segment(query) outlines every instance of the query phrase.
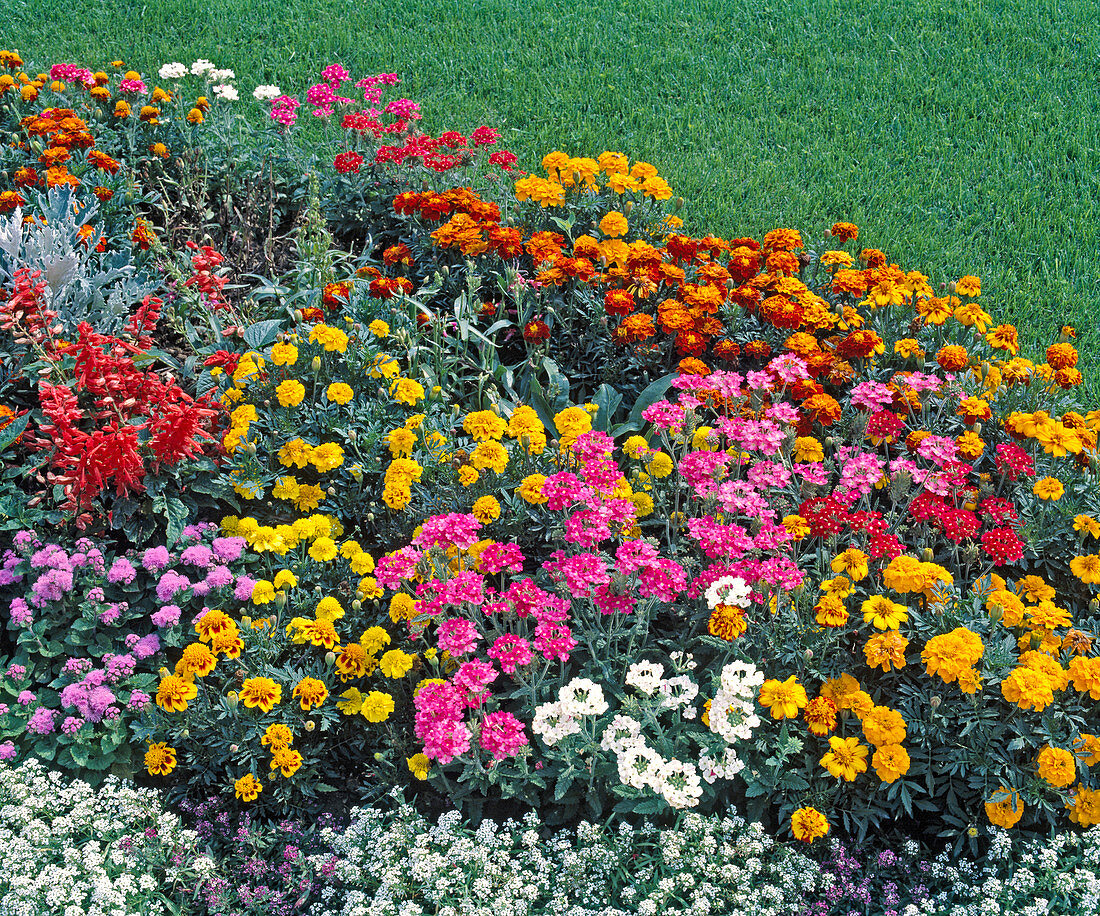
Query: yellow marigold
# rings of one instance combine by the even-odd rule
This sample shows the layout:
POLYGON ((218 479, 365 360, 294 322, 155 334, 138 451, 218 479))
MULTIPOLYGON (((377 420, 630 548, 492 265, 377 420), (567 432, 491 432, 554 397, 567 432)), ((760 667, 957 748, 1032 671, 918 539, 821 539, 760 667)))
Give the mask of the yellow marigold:
POLYGON ((900 744, 905 738, 907 734, 906 722, 899 712, 889 707, 876 705, 863 717, 862 724, 864 734, 870 744, 879 747, 886 745, 900 744))
POLYGON ((491 469, 497 473, 503 473, 508 464, 508 453, 502 444, 494 440, 488 440, 479 443, 470 455, 470 463, 479 470, 491 469))
POLYGON ((1038 775, 1049 784, 1057 788, 1063 788, 1072 784, 1076 778, 1076 761, 1072 752, 1059 748, 1055 748, 1048 745, 1039 752, 1036 761, 1038 775))
POLYGON ((387 337, 390 332, 390 326, 384 321, 380 319, 376 319, 368 324, 368 331, 376 337, 381 339, 387 337))
POLYGON ((980 636, 965 628, 961 627, 953 630, 949 633, 936 636, 928 640, 920 657, 927 667, 928 676, 938 676, 946 683, 954 683, 966 669, 972 668, 983 656, 985 649, 980 636))
POLYGON ((407 766, 414 777, 419 780, 426 780, 431 768, 431 761, 424 753, 418 753, 406 759, 407 766))
POLYGON ((328 689, 324 682, 318 679, 310 677, 305 677, 300 680, 293 690, 292 696, 298 699, 302 710, 309 711, 313 708, 321 705, 328 696, 328 689))
POLYGON ((872 763, 880 780, 886 783, 892 783, 909 771, 911 762, 907 751, 899 744, 887 744, 877 748, 872 757, 872 763))
POLYGON ((491 439, 499 440, 503 437, 508 425, 503 418, 488 410, 471 412, 463 419, 463 430, 477 441, 485 441, 491 439))
POLYGON ((1013 827, 1021 819, 1025 807, 1016 790, 1001 786, 992 795, 989 800, 985 802, 984 806, 987 817, 992 824, 1007 829, 1013 827))
POLYGON ((333 471, 344 463, 344 451, 340 445, 333 442, 320 444, 312 450, 310 456, 310 462, 318 471, 323 473, 333 471))
POLYGON ((383 675, 389 678, 398 679, 404 677, 411 669, 416 659, 415 655, 408 654, 398 649, 392 649, 383 654, 379 663, 379 669, 383 675))
POLYGON ((844 573, 855 582, 859 582, 868 575, 868 554, 857 548, 851 547, 842 552, 831 560, 830 567, 834 573, 844 573))
POLYGON ((331 538, 323 537, 315 539, 309 548, 308 553, 311 558, 319 562, 329 562, 337 556, 337 548, 335 543, 331 538))
POLYGON ((908 608, 903 605, 894 602, 882 595, 868 597, 862 604, 861 609, 865 623, 873 625, 877 630, 897 630, 908 618, 908 608))
POLYGON ((343 382, 335 382, 330 384, 326 390, 326 396, 328 400, 339 405, 347 404, 352 398, 354 394, 353 390, 350 385, 343 382))
POLYGON ((1070 808, 1069 819, 1083 828, 1087 828, 1100 823, 1100 790, 1089 789, 1082 785, 1078 785, 1073 792, 1071 805, 1066 806, 1070 808))
POLYGON ((822 443, 816 438, 812 437, 796 437, 793 456, 795 461, 802 462, 820 463, 824 461, 824 451, 822 443))
POLYGON ((205 677, 215 670, 217 659, 210 647, 202 642, 189 644, 185 647, 175 667, 175 675, 188 680, 194 677, 205 677))
POLYGON ((310 463, 313 447, 300 438, 296 438, 291 440, 279 449, 278 458, 281 464, 285 467, 295 466, 299 468, 304 468, 310 463))
POLYGON ((300 381, 293 379, 287 379, 280 383, 276 388, 276 393, 279 404, 284 407, 291 407, 296 406, 301 403, 304 398, 305 392, 304 386, 300 381))
POLYGON ((261 740, 261 745, 268 746, 273 750, 277 748, 290 746, 293 742, 294 737, 291 730, 287 725, 280 723, 273 723, 266 728, 261 740))
POLYGON ((958 295, 973 298, 981 296, 981 282, 980 278, 971 275, 967 275, 960 278, 956 283, 956 287, 955 291, 958 295))
POLYGON ((347 334, 340 329, 331 327, 319 322, 312 330, 309 337, 309 342, 320 343, 325 351, 342 353, 346 352, 349 339, 347 334))
POLYGON ((829 824, 826 816, 814 808, 809 806, 800 808, 793 812, 791 819, 791 827, 792 835, 798 840, 804 842, 811 842, 826 835, 829 830, 829 824))
POLYGON ((1082 693, 1088 692, 1091 698, 1095 700, 1100 700, 1100 656, 1087 658, 1082 656, 1075 656, 1069 663, 1068 674, 1076 690, 1082 693))
POLYGON ((272 749, 272 758, 270 762, 270 768, 274 770, 278 769, 284 778, 290 778, 302 766, 303 758, 300 752, 284 746, 272 749))
POLYGON ((1088 515, 1078 514, 1074 520, 1074 529, 1094 538, 1100 538, 1100 522, 1088 515))
POLYGON ((389 450, 394 457, 411 457, 412 451, 417 442, 416 433, 405 427, 398 427, 388 433, 386 438, 389 450))
POLYGON ((262 784, 250 773, 235 781, 234 785, 236 798, 246 802, 250 802, 256 799, 262 790, 262 784))
POLYGON ((877 667, 883 671, 900 670, 905 666, 905 649, 909 647, 909 640, 893 629, 869 638, 863 650, 869 667, 877 667))
POLYGON ((1064 494, 1065 490, 1062 484, 1057 478, 1050 476, 1046 476, 1036 481, 1033 486, 1033 493, 1041 499, 1055 501, 1061 498, 1064 494))
POLYGON ((1001 683, 1002 696, 1009 702, 1014 703, 1022 709, 1032 709, 1040 713, 1055 700, 1051 683, 1043 673, 1033 668, 1022 666, 1013 670, 1001 683))
POLYGON ((811 530, 807 521, 802 517, 796 514, 786 515, 782 520, 782 524, 786 528, 792 539, 797 540, 803 539, 809 535, 811 530))
POLYGON ((406 378, 398 378, 391 383, 390 390, 391 395, 397 403, 414 406, 426 397, 423 386, 414 380, 406 378))
POLYGON ((239 692, 240 701, 248 708, 259 708, 265 713, 270 712, 273 707, 281 702, 282 686, 268 677, 253 677, 245 680, 239 692))
POLYGON ((386 721, 394 710, 395 704, 392 695, 378 691, 370 691, 363 699, 362 707, 359 711, 369 722, 378 723, 386 721))
POLYGON ((1073 743, 1074 755, 1087 766, 1092 766, 1100 762, 1100 739, 1096 735, 1081 733, 1073 743))
POLYGON ((274 344, 271 351, 272 363, 277 366, 282 366, 293 365, 297 362, 298 356, 298 351, 297 347, 290 343, 284 342, 274 344))
POLYGON ((849 613, 842 598, 832 594, 824 594, 814 606, 815 620, 819 625, 827 627, 841 627, 847 624, 849 617, 849 613))
POLYGON ((772 715, 775 719, 799 717, 799 710, 807 705, 808 699, 805 689, 797 680, 796 675, 792 675, 782 682, 776 679, 767 679, 761 687, 758 699, 761 705, 769 707, 772 715))
POLYGON ((820 763, 832 775, 845 781, 852 781, 861 773, 866 772, 867 766, 868 747, 860 743, 856 737, 844 738, 833 736, 829 738, 830 750, 821 758, 820 763))
POLYGON ((177 763, 176 750, 163 742, 151 743, 144 756, 144 763, 149 774, 155 776, 168 776, 174 769, 177 763))
POLYGON ((651 455, 646 464, 646 472, 656 478, 664 478, 670 475, 674 467, 671 457, 661 451, 657 451, 651 455))
POLYGON ((600 230, 605 236, 614 237, 620 237, 626 234, 629 228, 628 220, 620 212, 612 211, 603 216, 599 223, 600 230))
POLYGON ((501 507, 499 501, 494 497, 490 495, 486 495, 481 497, 474 502, 471 512, 482 524, 489 524, 499 518, 501 513, 501 507))
POLYGON ((391 598, 389 613, 390 619, 395 623, 402 621, 411 619, 417 612, 417 601, 409 595, 403 592, 399 592, 391 598))
POLYGON ((188 707, 188 702, 197 697, 197 687, 193 680, 176 675, 168 675, 163 677, 159 685, 156 700, 157 705, 168 712, 184 712, 188 707))

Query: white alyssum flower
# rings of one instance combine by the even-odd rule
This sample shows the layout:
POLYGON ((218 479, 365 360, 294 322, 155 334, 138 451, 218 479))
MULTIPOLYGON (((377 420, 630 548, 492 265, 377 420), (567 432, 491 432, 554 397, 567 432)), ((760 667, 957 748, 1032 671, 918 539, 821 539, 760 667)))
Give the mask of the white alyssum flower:
POLYGON ((204 59, 197 59, 191 66, 190 71, 192 75, 201 76, 215 69, 215 65, 211 61, 204 59))
POLYGON ((275 85, 258 85, 253 92, 254 99, 261 101, 270 101, 282 95, 281 89, 275 85))
POLYGON ((159 70, 158 75, 160 79, 169 80, 175 80, 184 78, 188 74, 188 69, 186 65, 178 62, 165 63, 159 70))
POLYGON ((235 78, 235 72, 231 69, 220 69, 214 68, 209 73, 209 79, 214 82, 221 83, 225 83, 235 78))
POLYGON ((211 92, 217 97, 227 101, 237 101, 239 97, 238 91, 232 86, 227 84, 215 85, 211 92))

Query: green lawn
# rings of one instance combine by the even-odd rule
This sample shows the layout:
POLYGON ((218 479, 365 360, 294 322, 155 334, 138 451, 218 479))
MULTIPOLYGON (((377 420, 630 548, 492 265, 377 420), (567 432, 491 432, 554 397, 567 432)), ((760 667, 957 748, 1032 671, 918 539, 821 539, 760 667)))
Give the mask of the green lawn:
MULTIPOLYGON (((166 61, 205 57, 236 70, 243 91, 262 81, 299 91, 329 62, 342 62, 356 75, 390 69, 402 75, 407 96, 423 102, 427 130, 496 124, 529 169, 551 148, 591 155, 609 147, 655 163, 687 202, 687 229, 737 235, 789 224, 813 239, 836 219, 860 225, 861 241, 940 282, 971 272, 982 277, 986 309, 1019 323, 1029 344, 1047 344, 1063 323, 1076 324, 1087 367, 1096 366, 1100 279, 1096 256, 1100 234, 1100 28, 1093 4, 1079 0, 956 1, 888 0, 873 4, 843 0, 680 0, 594 0, 582 5, 554 0, 508 3, 497 0, 218 0, 147 0, 138 19, 138 4, 116 0, 2 0, 9 15, 3 41, 38 61, 100 64, 117 56, 148 73, 166 61)), ((1100 395, 1100 383, 1085 371, 1091 396, 1100 395)))

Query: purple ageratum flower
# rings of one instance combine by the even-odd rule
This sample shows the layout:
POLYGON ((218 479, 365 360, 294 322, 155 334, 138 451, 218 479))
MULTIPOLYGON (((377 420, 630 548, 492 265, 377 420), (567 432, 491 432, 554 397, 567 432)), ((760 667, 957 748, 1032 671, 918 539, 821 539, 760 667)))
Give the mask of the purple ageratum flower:
POLYGON ((152 656, 158 653, 161 647, 159 639, 156 634, 149 634, 138 641, 133 648, 133 654, 136 659, 144 659, 152 656))
POLYGON ((61 726, 61 731, 68 735, 73 735, 77 733, 84 724, 84 720, 81 717, 69 716, 63 722, 61 726))
POLYGON ((115 700, 115 694, 107 687, 95 687, 88 693, 88 708, 85 714, 90 721, 97 722, 104 718, 105 714, 115 700))
POLYGON ((10 615, 13 621, 19 626, 29 626, 33 621, 33 613, 24 599, 20 597, 12 599, 10 607, 10 615))
POLYGON ((9 761, 15 758, 17 752, 14 743, 10 740, 0 744, 0 761, 9 761))
POLYGON ((103 719, 105 721, 112 721, 118 719, 122 713, 118 706, 109 706, 104 710, 103 719))
POLYGON ((17 698, 17 701, 20 705, 27 706, 35 701, 35 694, 28 690, 25 690, 20 692, 17 698))
POLYGON ((213 553, 210 547, 201 544, 197 544, 186 548, 181 555, 181 562, 185 564, 204 568, 209 567, 213 559, 213 553))
POLYGON ((6 675, 16 681, 22 680, 27 675, 27 670, 25 666, 18 664, 11 664, 6 672, 6 675))
POLYGON ((160 628, 174 625, 180 620, 181 610, 177 605, 171 604, 163 606, 157 611, 152 614, 151 619, 154 625, 160 628))
POLYGON ((166 568, 171 561, 171 556, 166 547, 162 546, 146 549, 142 556, 142 565, 147 571, 154 572, 158 572, 166 568))
POLYGON ((244 538, 238 536, 217 538, 212 543, 212 549, 215 558, 223 563, 233 562, 241 557, 246 543, 244 538))
POLYGON ((38 707, 27 722, 26 731, 43 736, 50 734, 55 731, 55 719, 57 715, 57 711, 44 707, 38 707))
POLYGON ((119 620, 120 614, 119 609, 117 604, 112 604, 99 614, 99 620, 103 625, 108 626, 115 624, 119 620))
POLYGON ((114 560, 107 574, 108 582, 115 584, 129 584, 133 582, 136 576, 136 569, 128 559, 124 557, 120 557, 114 560))
POLYGON ((49 544, 33 553, 30 562, 31 568, 62 569, 72 570, 73 566, 67 553, 63 548, 55 544, 49 544))
POLYGON ((209 589, 214 589, 228 586, 232 584, 234 577, 228 566, 222 565, 216 565, 211 568, 207 574, 205 582, 209 589))
POLYGON ((25 550, 37 545, 38 540, 33 531, 25 530, 21 530, 14 535, 13 541, 16 548, 20 550, 25 550))
POLYGON ((168 601, 179 592, 189 590, 192 584, 189 578, 170 569, 163 574, 157 585, 156 592, 158 599, 162 601, 168 601))
POLYGON ((255 581, 246 575, 242 575, 237 580, 234 592, 234 597, 240 601, 247 601, 251 599, 252 592, 255 585, 255 581))
POLYGON ((46 602, 59 600, 73 588, 73 572, 69 569, 57 569, 51 568, 33 584, 31 604, 41 608, 46 602))
POLYGON ((0 716, 6 715, 9 711, 8 704, 4 703, 0 703, 0 716))
POLYGON ((105 659, 107 678, 109 682, 116 682, 133 674, 136 667, 136 658, 132 655, 126 654, 124 655, 113 655, 107 660, 105 659))
POLYGON ((81 677, 92 668, 92 663, 91 659, 83 658, 69 658, 64 664, 62 670, 62 674, 77 677, 81 677))
POLYGON ((90 589, 87 594, 87 601, 102 602, 105 600, 105 594, 103 589, 97 586, 90 589))
POLYGON ((192 594, 196 597, 206 597, 209 593, 211 589, 207 582, 204 580, 194 584, 192 587, 192 594))
POLYGON ((151 696, 139 690, 133 690, 127 704, 127 708, 134 711, 142 711, 148 707, 151 701, 151 696))

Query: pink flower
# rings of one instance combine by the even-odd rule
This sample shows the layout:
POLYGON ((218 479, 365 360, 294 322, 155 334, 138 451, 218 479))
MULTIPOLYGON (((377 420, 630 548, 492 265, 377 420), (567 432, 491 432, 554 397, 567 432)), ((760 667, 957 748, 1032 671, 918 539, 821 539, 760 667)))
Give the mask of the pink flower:
POLYGON ((501 760, 514 755, 523 747, 529 743, 522 723, 511 713, 504 711, 488 713, 482 722, 479 734, 479 742, 482 748, 490 752, 495 760, 501 760))
POLYGON ((514 674, 517 668, 529 664, 533 658, 528 640, 512 634, 505 634, 498 637, 487 653, 490 658, 496 659, 505 674, 514 674))
POLYGON ((500 132, 494 129, 486 126, 480 126, 474 130, 471 136, 471 140, 475 146, 491 145, 497 143, 500 138, 500 132))
POLYGON ((417 547, 424 548, 439 546, 445 549, 452 546, 465 550, 478 541, 481 524, 473 514, 450 513, 442 515, 430 517, 423 522, 420 534, 411 542, 417 547))
POLYGON ((452 618, 442 622, 439 626, 437 634, 437 644, 440 649, 448 652, 453 656, 462 656, 473 650, 479 640, 479 635, 476 627, 469 621, 462 618, 452 618))

